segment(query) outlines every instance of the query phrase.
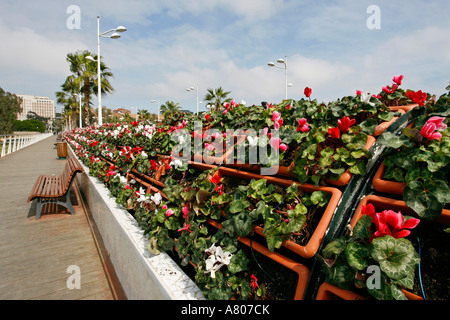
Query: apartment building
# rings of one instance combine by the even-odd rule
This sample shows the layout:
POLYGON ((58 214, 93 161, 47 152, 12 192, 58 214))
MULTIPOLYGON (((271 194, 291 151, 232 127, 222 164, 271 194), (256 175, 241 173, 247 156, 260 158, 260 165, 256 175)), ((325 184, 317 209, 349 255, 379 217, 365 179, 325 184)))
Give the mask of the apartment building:
POLYGON ((29 95, 15 94, 22 99, 22 105, 21 103, 22 112, 18 115, 17 120, 26 120, 28 112, 30 111, 34 112, 38 115, 44 117, 49 118, 49 124, 53 121, 56 115, 55 105, 54 104, 54 100, 52 100, 48 97, 42 96, 29 95))

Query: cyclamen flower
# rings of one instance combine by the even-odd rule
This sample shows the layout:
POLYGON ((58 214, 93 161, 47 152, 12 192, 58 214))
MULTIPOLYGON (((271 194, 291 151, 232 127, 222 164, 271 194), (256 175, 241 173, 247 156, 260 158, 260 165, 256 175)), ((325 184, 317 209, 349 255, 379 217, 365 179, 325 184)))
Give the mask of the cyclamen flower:
POLYGON ((305 96, 309 98, 311 96, 312 90, 311 88, 307 87, 304 89, 304 92, 305 96))
POLYGON ((369 240, 370 244, 373 239, 387 235, 391 236, 395 238, 403 238, 409 235, 410 231, 405 229, 413 229, 419 224, 420 220, 415 218, 410 218, 405 221, 405 220, 401 212, 396 213, 391 210, 385 210, 380 213, 377 213, 373 205, 370 204, 362 208, 362 213, 368 215, 373 219, 373 223, 375 224, 376 230, 372 235, 369 240))
MULTIPOLYGON (((338 126, 340 130, 342 133, 346 133, 348 132, 350 127, 356 123, 356 121, 355 119, 351 119, 347 116, 346 116, 339 120, 338 121, 338 126)), ((337 138, 339 138, 338 136, 337 138)))
POLYGON ((404 77, 403 75, 399 75, 401 76, 396 76, 393 78, 393 82, 394 82, 398 85, 400 86, 402 83, 402 81, 404 77))
POLYGON ((224 252, 222 248, 221 247, 217 247, 213 243, 212 246, 204 251, 207 253, 210 253, 210 255, 206 261, 205 260, 206 268, 205 274, 207 273, 211 273, 211 278, 215 279, 215 272, 219 271, 220 268, 225 265, 229 265, 230 262, 233 255, 228 251, 224 252))
POLYGON ((212 144, 208 143, 205 143, 204 145, 206 150, 213 151, 215 148, 212 144))
POLYGON ((216 172, 209 180, 213 183, 217 185, 218 184, 219 184, 222 178, 222 176, 220 172, 221 171, 216 171, 216 172))
POLYGON ((369 104, 374 107, 375 103, 371 102, 370 101, 371 97, 370 94, 363 92, 361 92, 361 101, 369 104))
POLYGON ((186 219, 189 215, 189 205, 187 202, 183 208, 182 207, 183 218, 186 219))
POLYGON ((250 147, 251 145, 252 147, 257 145, 258 141, 258 137, 254 136, 256 137, 248 136, 247 139, 249 143, 250 147))
POLYGON ((269 141, 270 145, 276 150, 278 150, 278 149, 284 152, 285 151, 288 149, 288 146, 283 143, 281 143, 281 139, 279 138, 271 138, 269 141))
POLYGON ((382 90, 389 94, 393 94, 398 87, 397 83, 396 85, 395 83, 390 90, 388 86, 383 87, 382 90))
POLYGON ((180 232, 184 231, 193 232, 189 229, 191 225, 192 224, 188 224, 184 223, 184 226, 176 231, 180 232))
POLYGON ((446 119, 443 117, 434 116, 430 118, 429 118, 427 122, 428 123, 434 123, 436 126, 436 130, 438 131, 442 131, 446 129, 448 125, 442 122, 446 119))
POLYGON ((412 91, 408 91, 407 93, 407 97, 414 103, 416 103, 420 106, 424 106, 424 102, 426 101, 427 97, 427 93, 420 90, 416 92, 412 91))
POLYGON ((283 123, 283 119, 281 118, 281 114, 279 113, 280 112, 274 111, 272 115, 272 121, 274 122, 274 126, 275 130, 277 130, 281 127, 283 123))
POLYGON ((150 198, 157 206, 160 205, 161 201, 162 201, 162 197, 160 193, 158 193, 160 192, 156 193, 152 196, 150 198))
POLYGON ((259 286, 257 282, 258 280, 254 274, 252 274, 251 277, 251 284, 250 284, 253 291, 257 290, 255 289, 258 288, 259 288, 259 286))
POLYGON ((174 214, 173 210, 169 209, 167 209, 166 212, 166 216, 169 217, 173 215, 174 214))
POLYGON ((427 122, 420 131, 421 135, 429 140, 433 140, 440 139, 442 136, 442 134, 438 132, 436 132, 436 126, 435 124, 431 122, 429 123, 427 122))
POLYGON ((305 132, 309 131, 310 128, 308 123, 306 119, 304 118, 298 120, 298 126, 296 131, 299 132, 297 131, 305 132))
POLYGON ((340 132, 339 128, 329 128, 328 130, 328 134, 333 138, 339 139, 340 137, 340 132))

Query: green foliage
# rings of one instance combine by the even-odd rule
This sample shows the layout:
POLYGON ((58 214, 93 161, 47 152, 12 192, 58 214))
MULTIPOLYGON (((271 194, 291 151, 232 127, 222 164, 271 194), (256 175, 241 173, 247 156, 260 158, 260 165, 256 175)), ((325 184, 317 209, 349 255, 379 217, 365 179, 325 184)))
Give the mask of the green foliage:
POLYGON ((45 124, 41 121, 34 119, 28 119, 22 121, 18 120, 14 120, 12 130, 14 131, 18 131, 37 132, 44 133, 46 129, 46 128, 45 124))
POLYGON ((13 132, 13 124, 16 119, 18 114, 22 111, 20 105, 22 100, 14 94, 9 92, 5 92, 1 87, 0 89, 0 134, 7 134, 13 132))

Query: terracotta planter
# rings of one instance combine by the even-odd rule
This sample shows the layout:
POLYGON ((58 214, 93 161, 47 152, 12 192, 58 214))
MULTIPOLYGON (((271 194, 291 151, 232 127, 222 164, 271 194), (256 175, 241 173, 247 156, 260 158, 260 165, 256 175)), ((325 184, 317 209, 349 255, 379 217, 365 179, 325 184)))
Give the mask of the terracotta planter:
MULTIPOLYGON (((398 119, 398 117, 394 117, 390 120, 392 121, 387 121, 382 123, 376 127, 373 136, 377 136, 381 135, 384 131, 398 119)), ((395 110, 396 111, 397 111, 403 114, 406 113, 405 110, 401 109, 395 110)))
MULTIPOLYGON (((348 170, 343 174, 342 174, 340 178, 337 180, 325 179, 325 181, 329 184, 336 186, 345 186, 349 183, 351 178, 352 178, 353 174, 348 171, 350 170, 348 170)), ((370 149, 376 141, 376 139, 372 136, 368 136, 368 140, 365 147, 366 150, 370 150, 370 149)))
MULTIPOLYGON (((253 173, 225 167, 218 168, 224 176, 233 176, 249 180, 253 179, 257 180, 266 178, 268 183, 275 184, 285 188, 290 187, 293 183, 297 183, 300 189, 306 192, 311 193, 315 191, 323 191, 331 195, 329 202, 317 226, 307 244, 303 246, 291 241, 287 240, 283 242, 282 246, 305 258, 310 258, 314 256, 318 250, 335 210, 342 196, 342 192, 336 188, 326 187, 319 187, 317 188, 312 185, 307 185, 309 184, 302 185, 295 181, 272 176, 264 176, 253 173)), ((262 236, 265 236, 261 227, 255 225, 255 232, 262 236)))
POLYGON ((364 300, 364 297, 353 292, 348 290, 342 289, 337 286, 324 282, 319 288, 319 289, 316 296, 316 300, 333 300, 333 296, 336 296, 341 299, 346 300, 364 300))
MULTIPOLYGON (((275 252, 271 252, 268 248, 256 242, 244 237, 237 237, 238 241, 250 247, 269 258, 278 263, 298 274, 299 279, 298 280, 294 300, 302 300, 304 295, 309 278, 310 273, 309 269, 305 266, 286 257, 280 254, 275 252)), ((222 229, 221 224, 208 218, 208 223, 213 226, 217 228, 222 229)))
POLYGON ((401 110, 405 112, 405 113, 408 112, 418 106, 420 105, 416 104, 407 104, 409 105, 397 106, 391 106, 388 108, 392 111, 399 111, 401 110))
MULTIPOLYGON (((384 161, 380 166, 376 172, 372 181, 373 187, 377 191, 382 193, 398 195, 403 195, 404 189, 406 187, 406 183, 402 183, 393 181, 385 180, 383 179, 386 169, 384 161)), ((446 209, 443 209, 441 216, 434 221, 444 224, 450 225, 450 210, 446 209)), ((408 208, 411 213, 410 214, 417 217, 417 215, 412 209, 408 208)))
MULTIPOLYGON (((348 170, 337 180, 325 179, 326 183, 335 186, 346 186, 349 182, 353 175, 348 170)), ((294 162, 287 167, 285 166, 274 166, 277 170, 276 176, 281 176, 295 179, 295 175, 291 171, 296 167, 294 162)), ((261 171, 261 166, 256 164, 247 164, 227 163, 226 165, 229 167, 237 168, 237 169, 255 172, 261 171)), ((365 149, 369 150, 377 140, 372 136, 368 136, 368 140, 366 144, 365 149)))
MULTIPOLYGON (((350 223, 351 227, 353 228, 362 215, 362 207, 366 206, 370 203, 378 210, 390 209, 395 211, 399 211, 403 214, 412 215, 417 216, 413 210, 406 206, 405 201, 391 199, 375 195, 368 195, 361 200, 358 206, 350 223)), ((412 293, 406 290, 402 289, 402 291, 409 300, 423 300, 423 298, 412 293)))
POLYGON ((200 158, 202 163, 220 165, 228 163, 230 159, 233 159, 233 155, 235 151, 235 146, 240 143, 242 143, 245 138, 246 137, 240 136, 233 136, 235 140, 234 141, 233 147, 229 150, 227 150, 226 142, 223 148, 223 154, 216 156, 207 156, 196 154, 193 155, 191 159, 193 162, 197 163, 201 162, 199 160, 200 158))

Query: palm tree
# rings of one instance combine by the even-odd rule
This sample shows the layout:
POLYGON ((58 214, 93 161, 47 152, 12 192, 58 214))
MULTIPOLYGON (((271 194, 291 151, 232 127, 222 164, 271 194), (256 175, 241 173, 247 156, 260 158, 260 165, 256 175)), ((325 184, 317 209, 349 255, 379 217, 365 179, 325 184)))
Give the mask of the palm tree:
POLYGON ((137 112, 139 120, 145 121, 146 120, 150 120, 150 115, 149 111, 144 109, 141 109, 137 112))
POLYGON ((57 100, 57 104, 63 106, 65 112, 67 112, 74 116, 72 118, 72 126, 76 120, 75 115, 79 114, 76 94, 80 91, 76 84, 75 77, 72 75, 67 77, 65 82, 61 86, 61 90, 55 93, 57 100))
POLYGON ((169 115, 173 114, 180 111, 181 109, 179 103, 176 103, 172 101, 166 101, 165 104, 161 105, 160 110, 160 111, 163 115, 165 117, 169 115))
POLYGON ((220 110, 224 103, 229 102, 233 99, 231 98, 227 98, 228 94, 232 93, 230 91, 224 92, 224 90, 220 87, 213 90, 212 88, 208 88, 207 91, 208 92, 205 96, 204 100, 211 104, 215 106, 215 110, 218 111, 220 110))
MULTIPOLYGON (((68 53, 66 59, 70 65, 70 70, 74 78, 74 82, 80 88, 78 92, 81 92, 84 96, 84 108, 83 113, 86 120, 86 124, 89 124, 89 111, 92 93, 96 95, 98 91, 97 66, 97 56, 86 50, 82 51, 78 51, 74 53, 68 53), (85 58, 89 56, 93 57, 95 61, 90 61, 85 58)), ((101 94, 111 93, 114 91, 108 79, 113 77, 113 74, 109 71, 110 69, 102 62, 100 62, 101 94)))

